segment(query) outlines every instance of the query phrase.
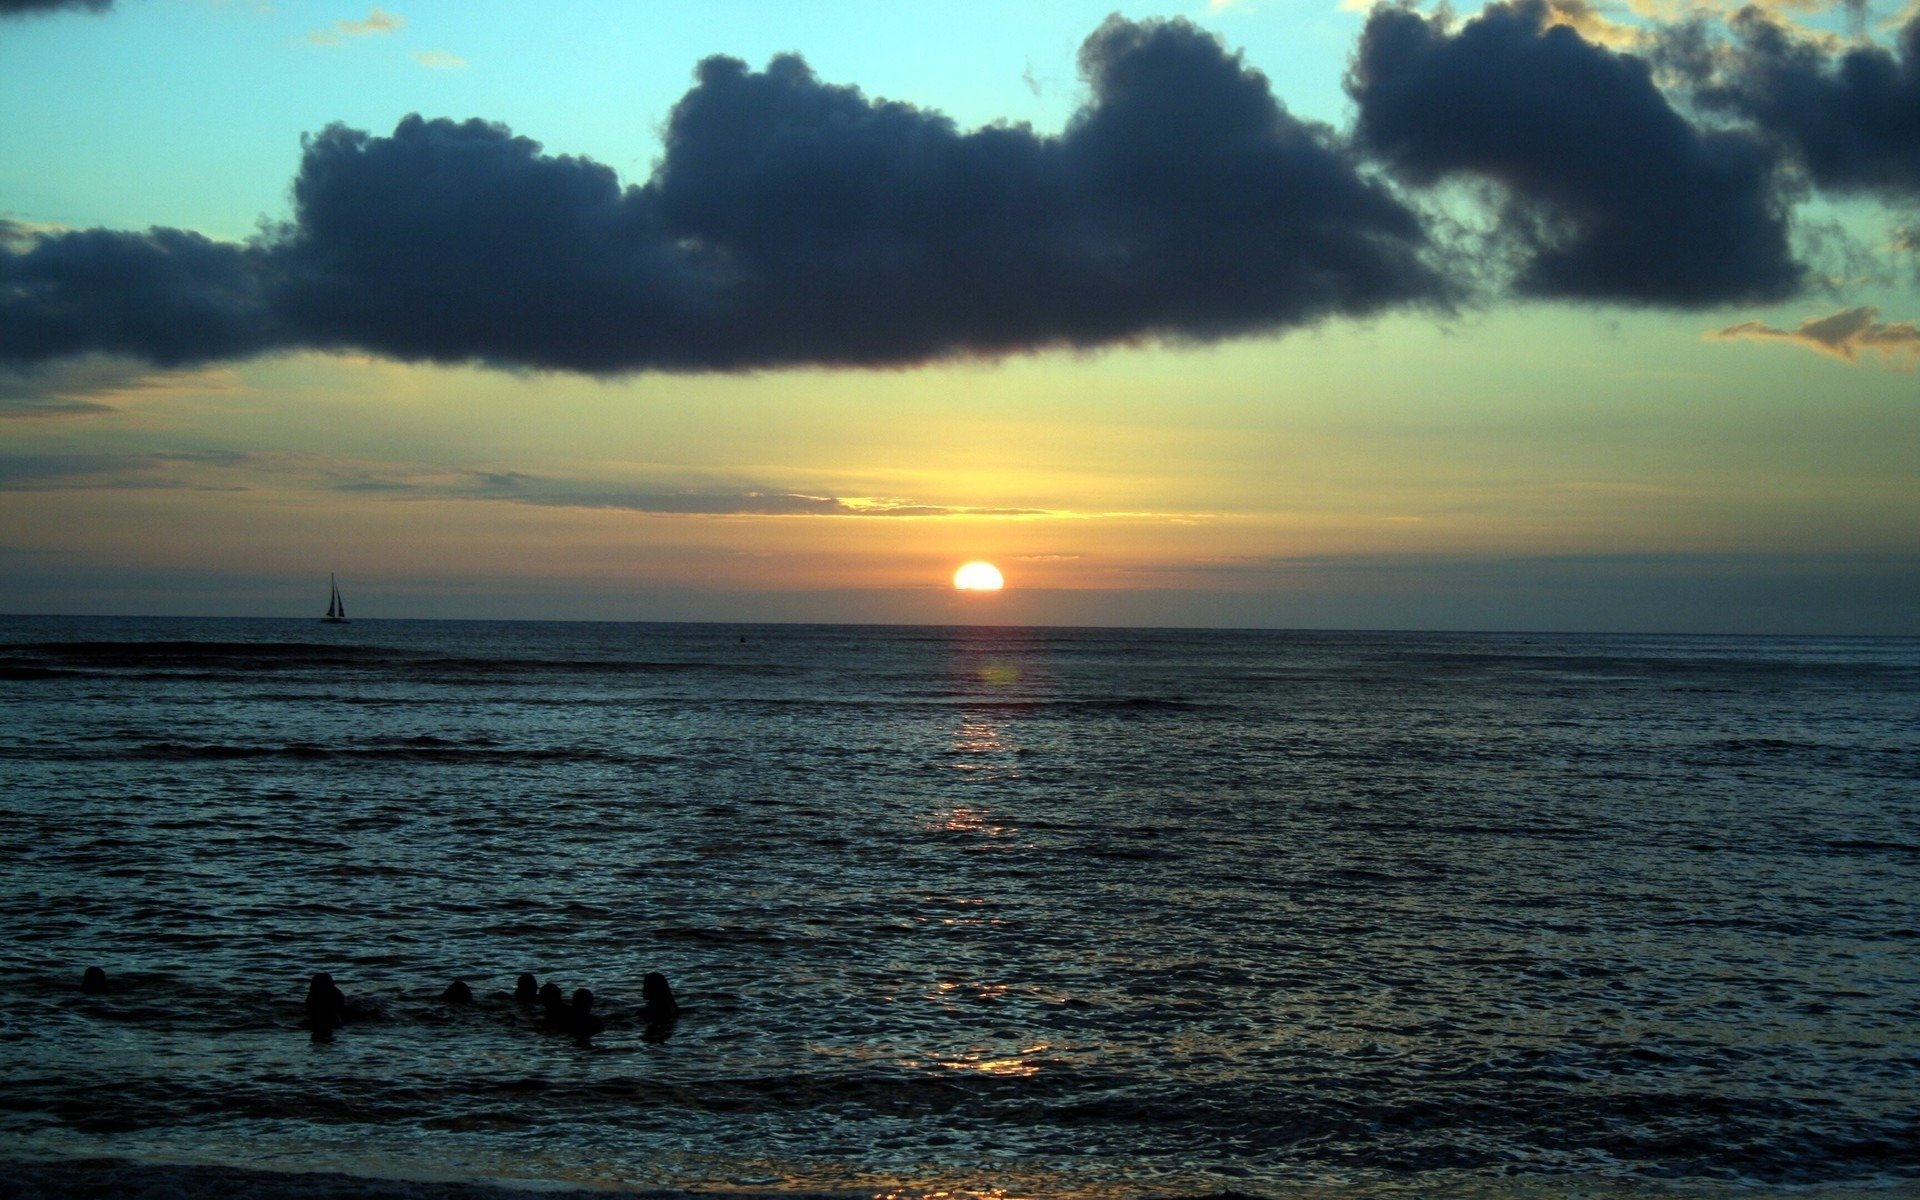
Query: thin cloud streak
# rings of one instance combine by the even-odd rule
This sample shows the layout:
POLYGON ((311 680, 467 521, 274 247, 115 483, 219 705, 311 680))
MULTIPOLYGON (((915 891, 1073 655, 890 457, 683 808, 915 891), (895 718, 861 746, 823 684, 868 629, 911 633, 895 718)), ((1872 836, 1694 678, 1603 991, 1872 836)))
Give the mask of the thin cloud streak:
POLYGON ((85 453, 56 453, 0 455, 0 492, 48 492, 117 490, 249 491, 245 484, 224 484, 180 473, 183 468, 240 466, 256 456, 238 452, 173 452, 133 454, 85 453))
POLYGON ((405 26, 405 19, 375 7, 366 18, 358 20, 339 20, 326 29, 312 31, 305 36, 311 44, 328 46, 341 44, 345 40, 378 35, 382 36, 392 34, 405 26))
POLYGON ((688 486, 649 487, 598 480, 545 476, 514 470, 401 469, 300 454, 229 451, 155 451, 136 453, 27 453, 0 455, 0 491, 194 490, 235 491, 274 488, 352 493, 414 501, 446 500, 508 503, 540 507, 615 510, 647 515, 702 517, 757 516, 1030 518, 1072 516, 1046 509, 933 504, 895 497, 839 496, 760 487, 688 486))
POLYGON ((893 498, 843 497, 763 489, 725 489, 693 488, 664 490, 620 487, 542 477, 510 471, 478 473, 467 484, 441 485, 416 494, 426 497, 499 501, 544 507, 620 510, 651 515, 682 516, 983 517, 1024 517, 1052 515, 1044 510, 933 505, 893 498))
POLYGON ((1856 363, 1867 352, 1877 352, 1883 362, 1894 369, 1912 371, 1920 362, 1920 322, 1879 322, 1877 309, 1871 306, 1859 306, 1804 320, 1792 330, 1771 326, 1756 319, 1704 334, 1705 339, 1716 341, 1747 340, 1777 341, 1800 346, 1847 363, 1856 363))
POLYGON ((1141 520, 1187 522, 1219 518, 1222 514, 1100 511, 939 503, 899 496, 845 494, 737 484, 664 483, 542 474, 506 468, 480 469, 357 461, 300 453, 209 450, 163 451, 131 453, 24 453, 0 456, 0 491, 114 491, 125 490, 264 491, 348 494, 404 502, 498 503, 545 508, 618 511, 647 516, 699 518, 766 517, 811 517, 841 519, 1141 520))
POLYGON ((222 368, 187 371, 159 371, 138 361, 101 356, 87 356, 18 370, 0 366, 0 419, 79 416, 120 411, 127 404, 146 398, 182 393, 231 392, 240 386, 234 372, 222 368))

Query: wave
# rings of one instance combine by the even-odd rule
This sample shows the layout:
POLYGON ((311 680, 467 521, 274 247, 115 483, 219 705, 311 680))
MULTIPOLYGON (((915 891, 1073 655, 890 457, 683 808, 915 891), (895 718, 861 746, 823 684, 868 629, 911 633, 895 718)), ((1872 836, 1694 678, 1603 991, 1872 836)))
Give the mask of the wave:
POLYGON ((457 655, 387 646, 297 642, 153 641, 65 641, 13 643, 0 650, 0 672, 17 672, 7 678, 70 678, 113 674, 152 679, 238 680, 273 671, 382 670, 414 677, 458 679, 548 673, 564 675, 665 675, 712 672, 743 676, 774 676, 794 673, 795 668, 783 663, 726 660, 457 655))
POLYGON ((675 756, 611 751, 588 747, 505 747, 489 741, 462 743, 429 737, 345 745, 327 745, 305 742, 252 744, 152 741, 123 746, 25 745, 0 746, 0 758, 72 762, 96 761, 211 762, 265 760, 312 762, 392 762, 487 766, 596 763, 634 765, 651 765, 676 761, 675 756))
MULTIPOLYGON (((1506 1071, 1424 1098, 1393 1095, 1390 1080, 1307 1075, 1239 1087, 1164 1086, 1136 1076, 1078 1071, 1041 1058, 1017 1074, 975 1070, 969 1061, 907 1061, 895 1066, 660 1075, 652 1070, 582 1076, 535 1048, 565 1042, 525 1028, 495 1034, 524 1039, 525 1065, 474 1075, 333 1074, 289 1088, 284 1081, 204 1077, 196 1081, 127 1080, 106 1091, 77 1080, 42 1079, 0 1098, 6 1124, 29 1129, 48 1123, 97 1134, 125 1134, 193 1116, 387 1129, 536 1126, 557 1112, 586 1125, 624 1126, 637 1114, 803 1123, 827 1120, 851 1134, 913 1120, 930 1146, 987 1137, 1004 1146, 1067 1140, 1089 1149, 1192 1154, 1196 1145, 1229 1145, 1252 1167, 1364 1168, 1414 1176, 1435 1171, 1499 1169, 1524 1162, 1551 1175, 1555 1163, 1609 1161, 1620 1174, 1648 1178, 1700 1177, 1784 1186, 1876 1178, 1920 1179, 1920 1151, 1897 1118, 1869 1119, 1819 1103, 1743 1097, 1685 1088, 1596 1090, 1587 1079, 1569 1086, 1506 1071)), ((339 1039, 366 1035, 350 1024, 339 1039)))

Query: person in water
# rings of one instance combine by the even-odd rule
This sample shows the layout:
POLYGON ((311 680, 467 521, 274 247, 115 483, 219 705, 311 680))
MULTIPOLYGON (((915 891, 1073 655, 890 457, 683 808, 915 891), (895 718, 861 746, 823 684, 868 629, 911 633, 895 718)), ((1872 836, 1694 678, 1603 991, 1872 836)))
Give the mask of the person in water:
POLYGON ((641 1019, 648 1024, 665 1023, 677 1018, 680 1011, 669 983, 664 975, 658 972, 649 972, 643 977, 642 992, 643 1005, 640 1011, 641 1019))
POLYGON ((664 1042, 670 1037, 680 1011, 668 981, 660 972, 650 972, 643 978, 642 991, 643 1005, 638 1014, 644 1025, 642 1039, 648 1042, 664 1042))
POLYGON ((103 969, 98 966, 90 966, 85 970, 81 984, 81 991, 85 994, 94 995, 103 994, 109 990, 109 985, 107 977, 103 969))
POLYGON ((567 1011, 566 1030, 582 1043, 604 1030, 605 1021, 593 1013, 594 997, 588 988, 579 988, 573 995, 571 1005, 567 1011))
POLYGON ((348 1007, 344 995, 327 972, 318 972, 312 976, 305 1001, 306 1023, 315 1041, 330 1041, 333 1031, 347 1021, 348 1007))
POLYGON ((464 980, 455 979, 443 991, 440 998, 444 1003, 459 1005, 465 1005, 472 1004, 474 999, 471 988, 464 980))
POLYGON ((565 997, 557 984, 549 982, 539 987, 538 998, 542 1007, 542 1021, 548 1028, 563 1029, 567 1027, 569 1019, 569 1010, 565 997))
POLYGON ((516 1004, 530 1008, 540 1004, 540 989, 535 976, 530 973, 523 973, 518 976, 513 997, 516 1004))

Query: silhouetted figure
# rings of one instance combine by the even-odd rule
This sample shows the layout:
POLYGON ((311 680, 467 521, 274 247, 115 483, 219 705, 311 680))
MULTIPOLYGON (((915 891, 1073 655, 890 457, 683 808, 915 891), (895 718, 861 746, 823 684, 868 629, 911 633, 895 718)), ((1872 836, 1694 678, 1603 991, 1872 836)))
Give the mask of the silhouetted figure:
POLYGON ((107 977, 103 969, 98 966, 90 966, 85 970, 81 984, 81 990, 84 994, 95 995, 104 994, 109 988, 107 977))
POLYGON ((543 1010, 542 1015, 543 1024, 553 1029, 565 1029, 568 1024, 570 1011, 561 989, 555 984, 551 982, 541 986, 538 995, 543 1010))
POLYGON ((330 1041, 334 1030, 347 1021, 348 1007, 344 995, 327 972, 319 972, 312 975, 305 1003, 308 1027, 314 1041, 330 1041))
POLYGON ((464 980, 454 979, 441 994, 440 999, 447 1004, 465 1005, 472 1004, 474 999, 470 986, 464 980))
POLYGON ((679 1009, 668 981, 664 975, 658 972, 650 972, 643 977, 642 992, 643 1005, 640 1014, 642 1020, 650 1024, 675 1019, 679 1014, 679 1009))
POLYGON ((517 978, 514 994, 514 1002, 523 1007, 533 1007, 539 1003, 539 986, 535 976, 530 973, 522 973, 517 978))
POLYGON ((642 991, 643 1005, 639 1014, 644 1024, 642 1039, 649 1042, 664 1042, 670 1037, 680 1011, 668 981, 662 973, 650 972, 643 979, 642 991))
POLYGON ((573 994, 571 1006, 567 1011, 567 1031, 583 1043, 606 1028, 604 1020, 592 1013, 594 998, 589 989, 580 988, 573 994))

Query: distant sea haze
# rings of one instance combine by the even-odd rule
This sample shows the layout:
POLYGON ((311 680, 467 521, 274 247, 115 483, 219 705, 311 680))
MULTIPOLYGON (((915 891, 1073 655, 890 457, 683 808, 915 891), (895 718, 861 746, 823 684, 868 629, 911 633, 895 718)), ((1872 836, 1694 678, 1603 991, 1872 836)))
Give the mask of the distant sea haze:
MULTIPOLYGON (((1920 1174, 1920 641, 529 623, 0 618, 0 1139, 14 1158, 206 1164, 244 1191, 243 1168, 671 1189, 985 1191, 1056 1197, 1387 1191, 1715 1193, 1729 1185, 1906 1191, 1920 1174), (607 1028, 584 1041, 551 1033, 509 996, 520 972, 593 993, 607 1028), (368 1016, 317 1042, 302 1025, 307 982, 321 970, 368 1016), (647 972, 669 977, 684 1014, 652 1036, 639 1011, 647 972), (472 1005, 440 999, 456 976, 473 986, 472 1005), (111 986, 82 993, 91 964, 111 986)), ((119 1176, 129 1193, 171 1176, 151 1165, 119 1176)))

